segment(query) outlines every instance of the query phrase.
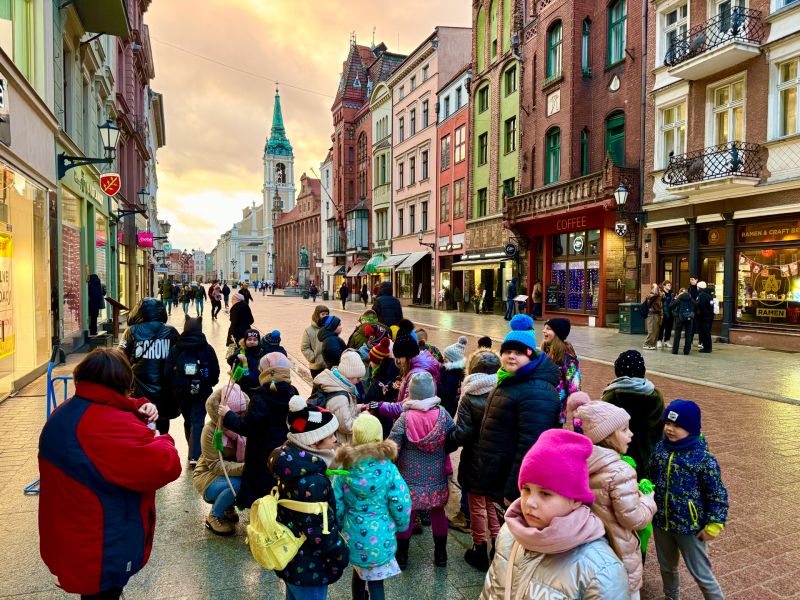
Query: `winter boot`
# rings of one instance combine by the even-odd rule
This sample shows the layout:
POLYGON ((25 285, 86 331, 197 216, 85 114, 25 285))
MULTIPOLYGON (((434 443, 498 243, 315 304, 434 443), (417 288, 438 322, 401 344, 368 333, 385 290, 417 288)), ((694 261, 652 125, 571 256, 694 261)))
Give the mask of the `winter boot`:
POLYGON ((234 524, 239 522, 240 519, 238 513, 234 507, 229 507, 231 508, 226 509, 223 515, 223 520, 227 521, 234 524))
POLYGON ((483 572, 488 571, 490 563, 488 553, 488 543, 483 543, 481 544, 473 544, 472 548, 466 551, 464 556, 465 562, 476 569, 483 572))
POLYGON ((205 526, 214 533, 221 536, 228 536, 234 534, 235 528, 233 524, 211 514, 209 514, 205 521, 205 526))
POLYGON ((434 536, 434 564, 438 567, 447 567, 447 541, 448 537, 446 536, 434 536))
POLYGON ((395 557, 399 566, 401 570, 405 570, 408 564, 408 554, 410 542, 410 539, 397 538, 397 549, 395 557))

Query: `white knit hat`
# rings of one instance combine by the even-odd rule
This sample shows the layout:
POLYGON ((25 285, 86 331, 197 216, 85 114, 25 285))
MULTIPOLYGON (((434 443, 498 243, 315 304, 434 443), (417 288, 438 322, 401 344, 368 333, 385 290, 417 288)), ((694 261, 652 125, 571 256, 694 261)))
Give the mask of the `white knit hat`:
POLYGON ((339 373, 344 377, 350 379, 360 379, 364 377, 366 373, 365 366, 358 352, 353 349, 347 349, 342 353, 338 367, 339 373))

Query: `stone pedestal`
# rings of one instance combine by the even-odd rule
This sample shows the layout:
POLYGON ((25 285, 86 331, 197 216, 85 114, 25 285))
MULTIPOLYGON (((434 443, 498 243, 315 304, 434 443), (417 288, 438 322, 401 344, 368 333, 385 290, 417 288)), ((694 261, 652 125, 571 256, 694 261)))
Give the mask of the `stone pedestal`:
POLYGON ((298 278, 297 287, 303 290, 307 289, 309 284, 309 273, 310 269, 307 267, 300 267, 298 270, 298 278))

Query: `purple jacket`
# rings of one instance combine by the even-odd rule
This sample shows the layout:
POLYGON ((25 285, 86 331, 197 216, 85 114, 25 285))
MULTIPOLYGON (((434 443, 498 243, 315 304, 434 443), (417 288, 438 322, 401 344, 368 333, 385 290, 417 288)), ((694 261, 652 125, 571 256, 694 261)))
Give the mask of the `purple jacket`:
POLYGON ((435 385, 438 385, 440 377, 440 363, 427 351, 422 351, 418 356, 411 358, 411 369, 402 380, 396 402, 387 403, 383 402, 379 403, 379 414, 383 417, 390 417, 393 419, 397 419, 403 411, 402 404, 408 397, 408 388, 412 377, 416 374, 425 371, 429 372, 433 377, 435 385))

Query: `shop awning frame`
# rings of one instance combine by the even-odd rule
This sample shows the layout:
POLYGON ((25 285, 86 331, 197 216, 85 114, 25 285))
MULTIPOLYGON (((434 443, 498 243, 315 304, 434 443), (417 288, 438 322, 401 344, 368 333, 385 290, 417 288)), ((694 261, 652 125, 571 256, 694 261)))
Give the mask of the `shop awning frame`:
POLYGON ((405 253, 403 254, 391 255, 382 262, 377 265, 376 269, 390 269, 394 268, 405 260, 409 255, 405 253))
POLYGON ((383 254, 376 254, 369 259, 364 268, 364 273, 369 274, 374 274, 377 270, 378 264, 385 260, 386 256, 383 254))
POLYGON ((396 267, 396 270, 411 270, 416 263, 420 260, 426 256, 430 256, 430 253, 426 250, 427 251, 413 252, 408 255, 406 259, 396 267))
POLYGON ((359 276, 365 267, 365 263, 359 263, 350 268, 350 269, 347 273, 346 277, 354 277, 359 276))
POLYGON ((453 270, 466 270, 472 267, 479 267, 488 265, 501 263, 512 259, 506 258, 484 258, 480 259, 461 261, 453 264, 451 268, 453 270))

